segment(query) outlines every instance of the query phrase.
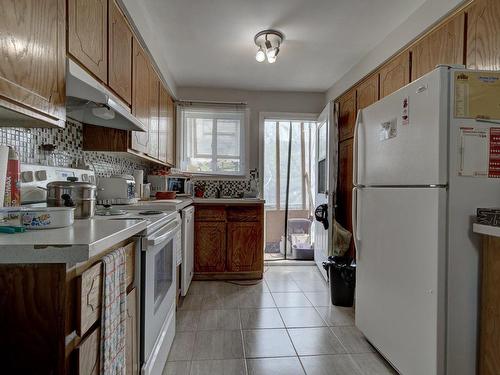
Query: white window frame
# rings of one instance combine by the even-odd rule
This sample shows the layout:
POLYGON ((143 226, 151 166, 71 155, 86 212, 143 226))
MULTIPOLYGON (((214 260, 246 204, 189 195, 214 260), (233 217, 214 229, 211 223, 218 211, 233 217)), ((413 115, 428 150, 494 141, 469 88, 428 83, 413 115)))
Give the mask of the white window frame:
MULTIPOLYGON (((259 182, 260 186, 260 190, 263 195, 264 189, 264 148, 265 150, 264 141, 265 121, 268 120, 307 122, 317 122, 318 120, 319 114, 315 113, 298 113, 276 112, 259 112, 259 167, 260 173, 262 177, 259 182)), ((279 196, 277 196, 277 207, 280 207, 279 200, 279 196)))
MULTIPOLYGON (((235 120, 235 116, 222 113, 216 114, 217 111, 223 112, 223 110, 231 111, 231 106, 213 106, 215 107, 201 105, 198 107, 195 102, 192 106, 194 111, 199 112, 202 118, 213 120, 212 133, 212 154, 198 154, 196 151, 196 157, 204 157, 212 159, 212 163, 216 164, 218 159, 240 159, 240 171, 232 172, 217 171, 209 172, 198 172, 188 171, 184 166, 187 155, 184 139, 188 130, 183 127, 184 115, 177 116, 176 130, 176 140, 180 150, 177 154, 177 164, 181 171, 197 176, 203 176, 208 179, 212 178, 216 179, 248 177, 249 173, 248 169, 249 161, 249 112, 248 108, 241 109, 241 107, 234 112, 241 112, 241 125, 239 130, 240 142, 240 157, 232 155, 218 155, 216 151, 217 149, 217 131, 216 120, 221 119, 235 120)), ((182 109, 179 108, 182 104, 177 107, 177 113, 181 114, 182 109)), ((187 107, 186 111, 190 111, 187 107)))

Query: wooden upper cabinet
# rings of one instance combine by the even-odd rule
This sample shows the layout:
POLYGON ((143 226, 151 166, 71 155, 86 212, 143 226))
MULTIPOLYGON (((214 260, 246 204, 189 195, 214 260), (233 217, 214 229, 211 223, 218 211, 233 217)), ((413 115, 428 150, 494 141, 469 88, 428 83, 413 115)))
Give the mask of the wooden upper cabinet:
POLYGON ((263 257, 263 227, 261 222, 229 222, 227 225, 227 271, 232 272, 243 272, 258 271, 262 269, 263 257))
POLYGON ((1 58, 0 69, 0 104, 15 111, 57 126, 64 126, 65 117, 65 60, 66 56, 65 29, 65 0, 17 0, 13 1, 0 1, 0 54, 1 58))
POLYGON ((167 157, 166 162, 174 167, 175 164, 175 146, 176 142, 175 141, 175 108, 173 99, 170 95, 168 98, 167 125, 167 157))
POLYGON ((466 11, 468 15, 467 30, 467 54, 466 63, 467 67, 472 69, 493 70, 500 70, 500 2, 497 0, 475 0, 472 4, 466 11))
POLYGON ((380 79, 380 99, 381 99, 406 85, 410 82, 410 58, 409 51, 407 50, 393 58, 382 66, 379 71, 380 79))
POLYGON ((163 84, 160 84, 159 101, 159 112, 158 135, 158 156, 159 160, 163 162, 167 162, 167 148, 169 147, 167 135, 169 110, 169 101, 170 97, 166 89, 163 84))
POLYGON ((341 141, 353 137, 356 113, 356 90, 352 89, 346 93, 339 98, 339 140, 341 141))
POLYGON ((133 44, 133 86, 132 109, 133 115, 146 127, 147 131, 145 132, 141 132, 133 131, 131 135, 131 148, 138 152, 148 153, 149 147, 149 125, 150 109, 149 105, 150 83, 150 63, 148 57, 136 39, 134 37, 133 44))
POLYGON ((379 98, 379 79, 378 72, 369 77, 356 87, 356 106, 357 110, 362 109, 376 102, 379 98))
POLYGON ((117 5, 114 0, 109 0, 108 44, 109 54, 109 74, 108 81, 109 87, 125 101, 130 106, 132 102, 132 61, 133 35, 129 26, 124 16, 117 5))
POLYGON ((159 158, 159 103, 159 89, 160 81, 157 74, 151 67, 150 74, 150 93, 149 106, 150 110, 149 121, 149 145, 147 154, 155 159, 159 158))
POLYGON ((194 268, 195 272, 221 272, 225 271, 226 255, 226 222, 195 222, 195 236, 194 247, 195 261, 194 268))
POLYGON ((464 39, 465 17, 465 13, 460 13, 428 34, 419 41, 411 48, 412 54, 412 66, 411 79, 412 81, 431 71, 439 64, 464 64, 464 39))
POLYGON ((68 0, 68 52, 88 70, 103 82, 107 83, 107 47, 108 43, 107 32, 108 16, 107 12, 108 8, 108 0, 68 0))

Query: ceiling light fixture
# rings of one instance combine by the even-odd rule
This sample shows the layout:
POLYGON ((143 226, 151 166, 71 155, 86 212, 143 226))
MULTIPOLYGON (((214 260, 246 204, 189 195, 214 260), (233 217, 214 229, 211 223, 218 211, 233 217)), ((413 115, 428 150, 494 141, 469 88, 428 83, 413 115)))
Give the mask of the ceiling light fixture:
POLYGON ((272 63, 276 62, 277 56, 280 50, 281 45, 284 40, 284 34, 276 30, 269 29, 260 32, 255 35, 254 40, 255 43, 259 48, 256 54, 256 60, 259 62, 263 62, 267 58, 268 63, 272 63))

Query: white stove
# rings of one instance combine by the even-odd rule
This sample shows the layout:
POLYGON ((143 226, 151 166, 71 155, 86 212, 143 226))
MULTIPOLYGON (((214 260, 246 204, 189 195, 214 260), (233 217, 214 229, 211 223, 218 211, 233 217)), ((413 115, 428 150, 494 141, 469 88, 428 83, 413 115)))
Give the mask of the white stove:
POLYGON ((135 209, 129 209, 128 205, 125 210, 121 205, 119 209, 114 208, 109 210, 109 214, 98 214, 103 211, 101 206, 98 206, 94 219, 101 220, 144 220, 148 222, 148 226, 145 231, 140 234, 146 236, 154 232, 163 226, 176 219, 178 215, 175 210, 169 211, 162 210, 162 211, 157 210, 135 209))
POLYGON ((176 210, 154 210, 137 207, 131 210, 131 206, 107 207, 99 206, 95 213, 107 213, 107 215, 95 214, 94 219, 99 220, 144 220, 148 222, 147 228, 139 234, 141 241, 140 271, 141 277, 140 289, 141 309, 141 347, 140 351, 141 363, 141 374, 148 375, 161 374, 175 335, 175 310, 177 254, 181 246, 181 216, 176 210))

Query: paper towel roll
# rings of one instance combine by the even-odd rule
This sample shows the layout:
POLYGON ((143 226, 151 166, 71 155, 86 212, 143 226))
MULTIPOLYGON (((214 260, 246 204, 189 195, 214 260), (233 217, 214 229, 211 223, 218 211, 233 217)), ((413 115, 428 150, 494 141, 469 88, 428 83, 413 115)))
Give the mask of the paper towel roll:
POLYGON ((136 197, 137 197, 141 198, 143 194, 144 173, 144 171, 142 170, 134 170, 133 176, 136 184, 136 197))
POLYGON ((0 203, 0 207, 4 207, 4 200, 6 181, 7 165, 8 161, 9 147, 5 145, 0 145, 0 198, 1 196, 0 203))

